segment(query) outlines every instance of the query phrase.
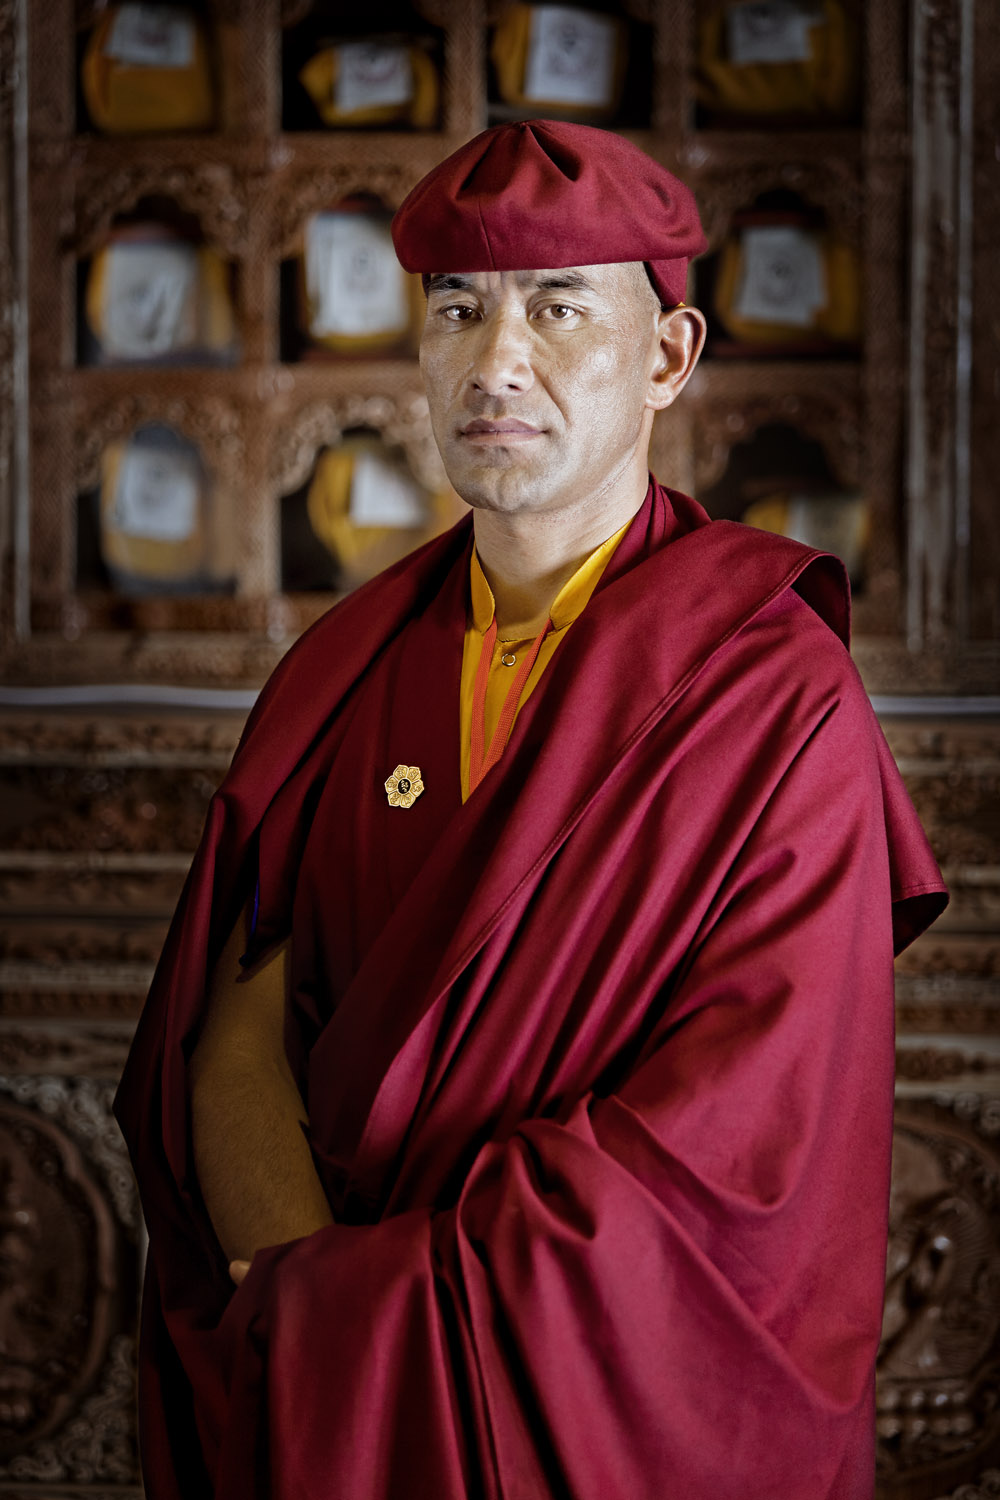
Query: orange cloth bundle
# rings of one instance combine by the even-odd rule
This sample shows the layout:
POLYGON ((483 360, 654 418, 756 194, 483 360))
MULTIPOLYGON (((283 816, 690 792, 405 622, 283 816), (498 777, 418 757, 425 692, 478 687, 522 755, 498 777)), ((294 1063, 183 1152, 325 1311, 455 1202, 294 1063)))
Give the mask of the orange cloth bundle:
POLYGON ((492 35, 491 54, 501 100, 517 108, 561 115, 607 118, 613 116, 619 104, 627 60, 627 28, 620 16, 559 5, 514 3, 505 10, 492 35))
POLYGON ((235 344, 235 325, 226 263, 209 247, 197 245, 160 223, 139 223, 112 231, 107 244, 94 255, 87 279, 85 303, 86 320, 98 344, 101 362, 152 361, 182 357, 222 359, 235 344))
POLYGON ((698 31, 697 88, 699 102, 714 114, 725 116, 775 116, 796 115, 844 118, 856 113, 860 101, 859 45, 856 20, 839 0, 768 0, 764 3, 739 2, 717 6, 701 20, 698 31))
POLYGON ((197 451, 168 428, 141 429, 125 441, 109 444, 102 456, 100 496, 100 539, 102 558, 120 587, 176 586, 190 580, 193 584, 205 565, 205 511, 207 500, 207 479, 197 451))
POLYGON ((388 38, 330 43, 315 53, 298 75, 325 125, 332 127, 357 127, 399 125, 431 130, 439 120, 440 88, 437 70, 426 49, 415 43, 388 38))
POLYGON ((420 277, 407 274, 400 266, 393 247, 387 212, 372 211, 370 205, 345 202, 332 211, 315 215, 306 226, 304 251, 300 263, 300 324, 312 343, 339 354, 368 355, 415 348, 426 309, 420 277))
POLYGON ((208 42, 203 22, 191 9, 163 4, 129 2, 110 5, 95 26, 84 52, 81 74, 84 99, 94 125, 104 133, 132 135, 210 129, 215 119, 208 42))
POLYGON ((377 437, 359 435, 320 453, 307 494, 307 513, 312 530, 343 571, 345 583, 356 583, 397 559, 455 518, 454 496, 448 490, 430 495, 377 437))
POLYGON ((856 250, 801 215, 761 212, 736 215, 731 233, 720 251, 713 300, 714 313, 732 338, 742 344, 762 346, 775 345, 784 349, 826 343, 853 343, 861 338, 861 272, 856 250))

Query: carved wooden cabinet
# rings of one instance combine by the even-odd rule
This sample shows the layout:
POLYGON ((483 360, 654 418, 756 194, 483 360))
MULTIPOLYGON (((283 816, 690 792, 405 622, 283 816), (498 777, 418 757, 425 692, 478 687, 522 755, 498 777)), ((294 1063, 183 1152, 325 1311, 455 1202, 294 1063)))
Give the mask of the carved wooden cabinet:
MULTIPOLYGON (((205 813, 255 691, 296 634, 356 578, 461 511, 439 470, 410 334, 380 350, 339 354, 302 335, 303 257, 314 220, 360 202, 388 214, 429 166, 489 122, 533 113, 505 92, 495 40, 514 13, 511 0, 398 0, 360 18, 334 0, 214 0, 197 8, 211 66, 211 122, 182 133, 102 133, 80 71, 109 12, 99 0, 0 0, 0 1247, 0 1332, 13 1374, 0 1373, 0 1495, 138 1495, 132 1353, 142 1241, 135 1193, 109 1108, 115 1080, 205 813), (150 219, 209 264, 230 310, 229 330, 197 358, 106 359, 95 344, 92 297, 107 246, 147 232, 150 219), (204 556, 186 576, 136 579, 153 549, 117 548, 104 501, 110 457, 152 430, 152 450, 187 453, 203 513, 204 556), (437 82, 424 124, 325 128, 298 79, 325 34, 358 42, 367 28, 415 47, 437 82), (321 458, 360 440, 381 447, 431 502, 411 528, 332 569, 304 518, 321 458)), ((954 893, 949 913, 898 964, 899 1104, 884 1342, 879 1366, 879 1488, 884 1500, 975 1500, 1000 1493, 1000 883, 997 514, 998 431, 998 43, 987 0, 841 0, 858 89, 834 111, 748 118, 706 90, 706 49, 735 6, 722 0, 611 0, 583 7, 614 21, 626 49, 621 97, 598 122, 623 131, 691 182, 699 198, 711 247, 692 278, 691 297, 713 307, 747 226, 818 225, 860 274, 856 330, 777 348, 735 336, 714 313, 710 350, 680 402, 657 420, 653 464, 661 478, 737 519, 781 489, 863 514, 865 539, 856 573, 855 654, 954 893)))

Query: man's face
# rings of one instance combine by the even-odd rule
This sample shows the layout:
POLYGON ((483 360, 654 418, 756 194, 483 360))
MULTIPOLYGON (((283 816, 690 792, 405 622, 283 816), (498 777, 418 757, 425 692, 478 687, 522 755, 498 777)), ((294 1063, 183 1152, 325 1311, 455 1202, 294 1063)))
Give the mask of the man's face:
POLYGON ((430 277, 420 359, 434 432, 451 484, 470 505, 505 513, 557 511, 613 486, 645 440, 649 377, 658 355, 658 303, 639 262, 552 270, 449 274, 430 277))

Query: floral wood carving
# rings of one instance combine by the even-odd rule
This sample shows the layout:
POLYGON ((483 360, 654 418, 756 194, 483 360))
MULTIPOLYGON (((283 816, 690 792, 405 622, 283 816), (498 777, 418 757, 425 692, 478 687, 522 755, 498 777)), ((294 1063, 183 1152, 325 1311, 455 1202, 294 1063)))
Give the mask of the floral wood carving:
POLYGON ((949 1495, 941 1495, 937 1500, 993 1500, 1000 1495, 1000 1469, 990 1469, 983 1474, 976 1483, 962 1484, 949 1495))
POLYGON ((311 402, 282 425, 276 432, 271 454, 271 481, 278 493, 289 493, 307 481, 319 449, 338 443, 346 430, 364 427, 377 431, 388 445, 402 447, 416 479, 430 490, 440 489, 445 482, 443 467, 431 433, 426 396, 412 391, 395 398, 381 395, 348 395, 326 401, 311 402))
POLYGON ((988 980, 1000 978, 1000 938, 955 938, 948 941, 932 929, 897 958, 895 967, 897 976, 912 975, 924 977, 942 976, 988 980))
MULTIPOLYGON (((91 1485, 95 1481, 135 1481, 138 1477, 137 1443, 133 1415, 135 1383, 134 1337, 122 1333, 112 1340, 97 1391, 85 1399, 68 1422, 52 1438, 32 1445, 27 1451, 0 1465, 0 1481, 68 1482, 91 1485)), ((133 1495, 140 1500, 140 1491, 105 1491, 104 1500, 122 1500, 133 1495)), ((102 1500, 101 1494, 88 1487, 85 1500, 102 1500)))
POLYGON ((7 920, 0 925, 0 963, 30 963, 52 969, 70 965, 88 965, 145 967, 156 962, 166 936, 166 923, 124 928, 117 925, 109 927, 97 922, 92 925, 47 920, 11 922, 7 920))
POLYGON ((943 1082, 972 1074, 1000 1073, 1000 1058, 976 1051, 972 1048, 931 1046, 911 1047, 896 1048, 896 1079, 919 1082, 943 1082))
POLYGON ((91 253, 103 240, 114 218, 134 208, 142 198, 167 197, 196 217, 208 242, 224 255, 236 257, 246 250, 248 215, 245 188, 231 166, 218 160, 195 161, 182 166, 166 158, 154 162, 129 160, 126 164, 113 165, 95 160, 77 173, 74 219, 70 248, 78 257, 91 253))
POLYGON ((0 1108, 6 1108, 9 1102, 46 1120, 85 1151, 88 1170, 93 1180, 95 1172, 119 1223, 133 1240, 138 1241, 140 1221, 137 1193, 125 1145, 112 1113, 116 1083, 85 1078, 68 1079, 44 1076, 0 1077, 0 1108))
POLYGON ((140 1014, 149 989, 148 976, 142 985, 131 989, 120 986, 103 988, 99 985, 79 985, 75 988, 62 983, 45 989, 44 976, 35 976, 29 983, 23 976, 20 984, 4 976, 2 980, 2 1011, 5 1017, 42 1018, 61 1021, 72 1020, 85 1022, 129 1018, 134 1022, 140 1014))
POLYGON ((808 205, 823 210, 829 227, 851 245, 859 246, 862 233, 862 202, 860 161, 845 155, 775 161, 734 166, 730 161, 724 168, 705 165, 706 147, 700 144, 686 148, 684 162, 696 171, 702 169, 691 181, 698 198, 703 225, 710 249, 717 250, 729 232, 732 217, 739 210, 750 207, 761 194, 777 189, 791 190, 808 205))
POLYGON ((101 714, 90 717, 25 712, 22 716, 7 708, 0 724, 0 765, 51 763, 96 766, 148 765, 163 767, 201 767, 222 772, 228 766, 242 730, 244 714, 236 711, 217 718, 162 718, 101 714))
POLYGON ((878 1471, 883 1485, 902 1495, 897 1486, 953 1463, 955 1481, 968 1475, 968 1460, 1000 1436, 1000 1163, 995 1142, 1000 1134, 1000 1101, 963 1093, 951 1099, 905 1101, 897 1104, 885 1313, 878 1362, 878 1471))
POLYGON ((846 395, 784 392, 774 391, 746 397, 737 408, 727 394, 717 399, 714 395, 699 398, 694 421, 696 482, 699 490, 707 490, 723 477, 733 444, 749 441, 760 426, 784 423, 820 443, 826 453, 836 478, 848 488, 856 487, 860 480, 860 426, 857 402, 846 395))
POLYGON ((9 850, 88 851, 141 854, 195 850, 199 839, 210 798, 217 782, 199 770, 145 768, 69 768, 61 766, 6 767, 3 780, 17 808, 17 822, 10 818, 0 830, 0 846, 9 850))
POLYGON ((61 1022, 32 1026, 0 1026, 0 1070, 7 1073, 22 1072, 44 1072, 51 1075, 68 1076, 81 1075, 118 1078, 124 1065, 134 1028, 128 1024, 115 1026, 72 1028, 61 1022))
POLYGON ((1000 1030, 1000 1007, 994 997, 943 1000, 939 1002, 908 998, 905 994, 897 995, 896 1014, 898 1031, 910 1034, 938 1035, 942 1033, 990 1035, 1000 1030))
POLYGON ((361 160, 339 161, 324 160, 321 165, 310 163, 283 173, 267 206, 271 237, 270 250, 283 259, 301 252, 306 221, 314 214, 327 210, 348 196, 364 194, 373 196, 390 209, 395 210, 422 174, 422 163, 407 164, 383 158, 373 159, 365 152, 361 160))
POLYGON ((99 1369, 109 1333, 112 1293, 115 1285, 113 1224, 107 1203, 70 1134, 42 1113, 14 1105, 7 1099, 0 1100, 0 1340, 5 1354, 0 1376, 0 1460, 11 1458, 30 1441, 46 1436, 66 1418, 99 1369))
POLYGON ((243 423, 234 403, 217 396, 185 397, 133 392, 89 411, 87 421, 78 425, 75 462, 76 484, 80 492, 99 485, 101 454, 109 442, 120 440, 145 423, 163 423, 173 428, 197 445, 209 467, 232 484, 236 482, 244 452, 243 423))

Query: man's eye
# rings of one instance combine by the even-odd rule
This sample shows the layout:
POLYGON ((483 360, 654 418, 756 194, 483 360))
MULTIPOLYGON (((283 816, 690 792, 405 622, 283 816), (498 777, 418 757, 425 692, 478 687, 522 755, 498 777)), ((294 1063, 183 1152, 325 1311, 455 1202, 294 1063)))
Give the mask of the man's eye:
POLYGON ((576 314, 576 309, 562 304, 553 304, 544 309, 545 313, 554 321, 567 321, 576 314))
POLYGON ((460 322, 467 321, 475 315, 475 309, 470 306, 462 304, 452 304, 443 309, 445 317, 453 321, 460 322))

